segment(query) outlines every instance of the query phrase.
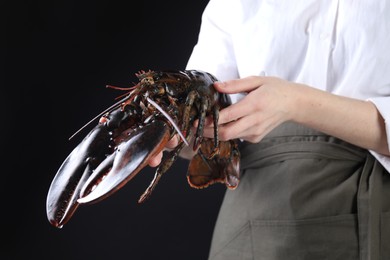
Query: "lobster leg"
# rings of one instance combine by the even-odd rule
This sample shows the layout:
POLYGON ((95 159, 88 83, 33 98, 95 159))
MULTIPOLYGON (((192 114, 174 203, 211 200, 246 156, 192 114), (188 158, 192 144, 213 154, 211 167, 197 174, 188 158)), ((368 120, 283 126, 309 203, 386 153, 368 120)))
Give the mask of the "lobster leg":
POLYGON ((141 196, 138 201, 139 203, 143 203, 147 198, 149 198, 152 192, 158 183, 158 182, 164 173, 168 171, 168 170, 176 160, 180 152, 184 146, 184 142, 182 142, 173 150, 169 152, 166 158, 159 166, 157 169, 154 177, 148 188, 146 190, 141 196))
POLYGON ((200 145, 202 141, 203 137, 203 132, 206 116, 207 109, 209 106, 208 98, 202 97, 199 99, 201 100, 199 110, 199 120, 198 125, 195 136, 194 145, 194 150, 196 150, 200 145))
POLYGON ((219 111, 219 106, 217 105, 216 104, 213 108, 213 115, 214 133, 214 148, 212 152, 210 153, 209 158, 210 159, 220 152, 219 149, 219 136, 218 129, 219 111))
MULTIPOLYGON (((196 98, 200 97, 199 96, 198 92, 194 91, 190 91, 188 95, 185 103, 183 115, 183 119, 182 120, 183 124, 181 127, 181 129, 185 129, 185 133, 186 137, 191 135, 187 131, 188 128, 189 130, 191 126, 190 125, 191 120, 190 119, 191 115, 191 111, 196 98)), ((196 150, 195 143, 193 149, 196 150)))
MULTIPOLYGON (((152 192, 163 174, 168 171, 168 170, 176 160, 184 146, 185 142, 181 142, 176 148, 169 152, 167 156, 165 157, 163 161, 158 167, 155 174, 154 178, 147 189, 146 190, 141 196, 138 201, 139 203, 143 203, 147 198, 149 198, 152 192)), ((186 132, 188 133, 187 139, 192 139, 191 138, 191 129, 189 125, 188 128, 186 132)), ((190 142, 190 140, 186 141, 190 142)))
POLYGON ((142 169, 147 165, 150 158, 156 154, 163 150, 171 135, 170 128, 167 123, 161 120, 156 120, 139 129, 133 131, 129 139, 119 145, 117 149, 108 159, 107 163, 104 162, 99 165, 83 186, 78 203, 82 204, 96 202, 103 200, 121 188, 130 180, 142 169))

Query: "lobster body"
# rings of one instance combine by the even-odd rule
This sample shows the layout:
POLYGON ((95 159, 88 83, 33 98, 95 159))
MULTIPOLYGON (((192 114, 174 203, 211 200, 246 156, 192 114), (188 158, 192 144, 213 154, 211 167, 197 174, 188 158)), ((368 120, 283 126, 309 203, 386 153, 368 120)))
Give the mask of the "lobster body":
POLYGON ((223 183, 230 189, 234 189, 239 183, 239 168, 240 156, 236 140, 228 141, 220 141, 218 137, 218 115, 220 109, 230 105, 230 100, 227 95, 217 92, 212 85, 217 79, 209 73, 195 70, 183 71, 142 71, 136 75, 140 81, 131 88, 127 96, 105 111, 102 115, 98 123, 64 161, 57 172, 50 186, 47 198, 47 215, 51 224, 56 227, 62 227, 72 216, 79 205, 100 201, 106 198, 122 187, 147 165, 150 158, 163 150, 170 139, 176 134, 182 136, 176 149, 164 153, 164 158, 156 170, 154 178, 149 186, 139 199, 140 203, 149 197, 161 177, 173 164, 186 144, 193 142, 193 150, 197 153, 190 162, 187 174, 187 178, 190 186, 196 188, 204 188, 216 182, 223 183), (203 128, 207 116, 213 117, 214 127, 214 139, 203 138, 203 128), (192 130, 195 120, 199 120, 195 134, 192 130))

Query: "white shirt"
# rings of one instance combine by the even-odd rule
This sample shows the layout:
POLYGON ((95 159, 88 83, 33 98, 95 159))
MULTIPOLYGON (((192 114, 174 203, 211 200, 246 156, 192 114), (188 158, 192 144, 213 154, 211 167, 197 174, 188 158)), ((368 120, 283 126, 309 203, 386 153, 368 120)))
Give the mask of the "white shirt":
MULTIPOLYGON (((384 0, 271 0, 210 0, 202 16, 202 23, 198 41, 188 62, 187 69, 197 69, 212 73, 220 80, 246 77, 252 75, 259 75, 263 72, 270 76, 276 76, 291 81, 303 83, 336 94, 373 102, 385 120, 388 142, 390 147, 390 0, 384 0)), ((390 173, 390 157, 370 151, 384 166, 390 173)))

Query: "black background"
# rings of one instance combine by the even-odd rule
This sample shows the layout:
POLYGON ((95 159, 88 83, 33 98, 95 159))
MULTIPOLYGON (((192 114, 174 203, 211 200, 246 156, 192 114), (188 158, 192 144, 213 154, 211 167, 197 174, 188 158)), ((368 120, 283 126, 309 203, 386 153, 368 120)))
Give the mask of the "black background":
POLYGON ((138 70, 183 69, 197 39, 202 13, 208 1, 204 0, 190 1, 169 0, 165 1, 128 1, 118 2, 113 0, 85 1, 14 1, 0 2, 2 23, 1 44, 1 149, 1 201, 2 230, 1 259, 192 259, 201 260, 207 257, 213 227, 225 188, 218 184, 203 190, 196 190, 189 187, 185 178, 187 161, 180 159, 161 180, 151 198, 142 205, 136 201, 152 180, 154 169, 147 167, 122 189, 101 203, 79 207, 72 219, 60 230, 50 225, 46 217, 46 195, 52 179, 61 163, 87 132, 83 132, 69 141, 69 137, 89 120, 113 103, 122 92, 105 88, 106 84, 126 87, 137 81, 135 74, 138 70))

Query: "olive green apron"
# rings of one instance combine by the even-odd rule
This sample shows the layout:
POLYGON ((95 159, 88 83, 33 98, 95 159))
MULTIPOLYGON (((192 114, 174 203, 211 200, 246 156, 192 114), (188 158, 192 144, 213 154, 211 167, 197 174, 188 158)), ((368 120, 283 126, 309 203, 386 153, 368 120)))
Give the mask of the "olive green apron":
POLYGON ((354 259, 369 260, 390 259, 390 175, 368 151, 313 130, 290 122, 281 125, 268 135, 258 144, 243 144, 241 148, 242 158, 241 168, 243 176, 237 190, 227 190, 219 213, 212 240, 209 259, 233 260, 254 259, 270 260, 317 259, 345 260, 354 259))

